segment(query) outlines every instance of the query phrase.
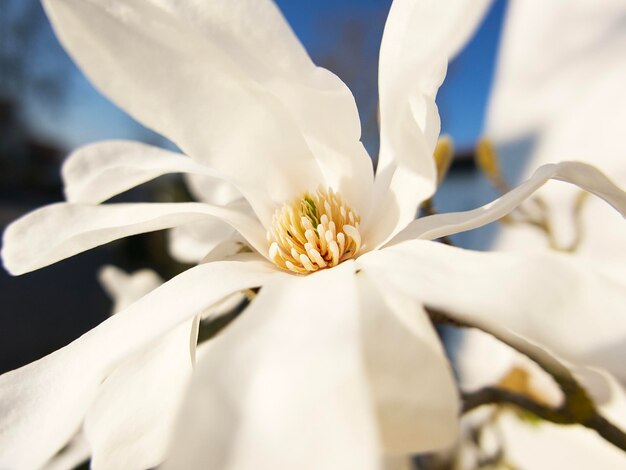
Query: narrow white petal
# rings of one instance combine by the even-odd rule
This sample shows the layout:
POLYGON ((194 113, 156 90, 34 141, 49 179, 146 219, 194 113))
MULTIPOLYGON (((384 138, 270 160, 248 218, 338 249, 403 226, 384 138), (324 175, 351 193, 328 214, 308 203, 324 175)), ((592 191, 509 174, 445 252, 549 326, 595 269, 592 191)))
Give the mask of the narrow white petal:
POLYGON ((184 175, 187 188, 195 199, 199 201, 217 205, 226 205, 237 201, 241 201, 243 197, 239 191, 231 184, 203 174, 195 173, 188 173, 184 175))
POLYGON ((377 285, 374 277, 370 279, 365 268, 358 276, 358 283, 362 316, 363 345, 372 395, 376 404, 380 432, 385 452, 396 454, 410 454, 441 449, 451 446, 457 437, 459 400, 451 369, 440 342, 432 325, 419 303, 394 289, 377 285))
POLYGON ((381 127, 381 147, 373 201, 377 204, 363 229, 368 240, 368 249, 373 249, 386 241, 414 218, 418 205, 435 191, 436 183, 436 172, 433 153, 440 130, 439 114, 435 102, 436 93, 444 78, 448 60, 464 45, 480 22, 489 5, 489 0, 434 1, 420 0, 394 0, 385 28, 380 52, 379 81, 381 127))
MULTIPOLYGON (((192 333, 197 334, 193 327, 194 320, 189 320, 146 346, 144 350, 123 361, 106 379, 99 388, 97 396, 86 415, 84 429, 92 451, 91 468, 95 470, 142 470, 155 467, 165 459, 177 413, 192 374, 194 354, 190 354, 190 340, 192 333)), ((195 351, 195 336, 192 342, 195 351)))
POLYGON ((197 29, 207 41, 223 51, 243 73, 277 99, 286 109, 294 120, 313 154, 320 164, 327 184, 340 192, 359 213, 364 213, 373 178, 372 162, 360 141, 361 131, 357 108, 351 92, 337 76, 320 67, 316 67, 272 0, 233 0, 193 1, 153 0, 189 27, 197 29))
POLYGON ((225 241, 229 241, 236 237, 237 232, 229 225, 218 219, 206 219, 175 227, 169 231, 168 235, 169 243, 169 251, 172 256, 179 261, 187 263, 198 263, 214 248, 225 241))
POLYGON ((379 81, 381 104, 381 139, 389 145, 381 148, 381 164, 388 165, 388 160, 395 160, 425 176, 433 172, 431 158, 439 131, 439 118, 434 100, 438 88, 444 78, 447 61, 463 47, 476 29, 490 4, 490 0, 444 0, 435 2, 426 0, 394 0, 385 26, 380 55, 379 81), (427 154, 421 155, 407 145, 409 134, 404 134, 405 141, 394 139, 394 132, 398 138, 411 127, 418 128, 412 139, 424 139, 427 154))
POLYGON ((593 166, 578 162, 564 162, 556 164, 550 164, 540 167, 531 178, 500 198, 482 207, 464 212, 446 213, 420 218, 411 223, 388 243, 392 245, 406 240, 417 239, 423 239, 430 240, 477 228, 502 218, 513 210, 529 197, 550 179, 555 179, 573 184, 600 197, 616 209, 621 215, 626 215, 626 193, 618 187, 601 172, 593 166))
POLYGON ((145 125, 168 137, 192 158, 210 166, 233 182, 251 202, 262 218, 271 216, 269 207, 274 203, 281 203, 297 195, 305 188, 316 188, 324 179, 295 121, 283 104, 239 67, 229 51, 217 43, 209 41, 201 31, 152 2, 143 0, 111 0, 104 2, 93 0, 46 0, 44 4, 57 35, 81 68, 97 87, 113 101, 145 125))
MULTIPOLYGON (((95 469, 109 469, 140 470, 153 467, 164 459, 174 419, 192 371, 197 340, 196 318, 184 323, 151 343, 142 350, 125 360, 110 374, 99 388, 97 397, 87 413, 84 426, 91 450, 91 467, 95 469)), ((159 276, 152 270, 142 270, 129 274, 113 266, 107 266, 98 273, 100 281, 114 301, 114 313, 123 309, 164 283, 159 276)))
POLYGON ((91 454, 89 444, 84 434, 81 429, 70 441, 64 448, 44 465, 40 470, 73 470, 88 460, 91 454))
POLYGON ((137 142, 127 141, 105 141, 81 147, 70 155, 64 163, 62 171, 66 197, 69 202, 97 204, 147 181, 168 173, 197 173, 211 179, 216 184, 217 172, 183 155, 156 147, 137 142))
MULTIPOLYGON (((197 263, 206 259, 207 255, 215 250, 219 253, 226 255, 237 253, 245 243, 245 238, 230 225, 222 220, 215 218, 208 218, 175 227, 169 231, 168 235, 170 255, 182 262, 191 263, 197 263), (219 247, 225 244, 231 246, 234 250, 220 250, 219 247)), ((254 215, 251 206, 242 199, 237 199, 230 203, 214 201, 214 204, 225 204, 226 208, 237 210, 252 217, 254 215)), ((213 200, 219 200, 222 195, 213 194, 213 200)), ((212 260, 219 259, 213 256, 212 260)))
POLYGON ((353 263, 346 262, 335 268, 321 271, 305 277, 292 276, 265 286, 249 308, 226 332, 211 342, 199 360, 180 420, 171 460, 166 463, 166 468, 241 470, 251 469, 377 469, 379 457, 374 412, 369 401, 366 373, 362 359, 360 329, 353 263))
POLYGON ((103 382, 124 360, 226 296, 245 288, 264 285, 273 276, 286 276, 264 261, 246 261, 242 262, 219 262, 197 266, 172 279, 124 310, 115 315, 67 346, 35 362, 0 376, 0 468, 37 468, 55 454, 76 432, 103 382))
POLYGON ((236 210, 198 203, 115 204, 94 206, 63 203, 57 203, 39 209, 28 214, 14 222, 5 230, 3 238, 2 256, 4 264, 8 271, 14 274, 20 274, 34 270, 95 247, 123 237, 177 226, 211 217, 217 217, 233 226, 261 253, 266 254, 266 243, 264 231, 258 221, 236 210))
POLYGON ((499 334, 519 336, 576 365, 598 367, 609 371, 622 379, 626 378, 622 359, 626 351, 626 318, 623 314, 626 300, 626 269, 618 263, 600 263, 555 253, 488 253, 465 250, 426 240, 411 240, 359 257, 359 263, 402 291, 429 306, 443 310, 453 317, 483 326, 499 334))

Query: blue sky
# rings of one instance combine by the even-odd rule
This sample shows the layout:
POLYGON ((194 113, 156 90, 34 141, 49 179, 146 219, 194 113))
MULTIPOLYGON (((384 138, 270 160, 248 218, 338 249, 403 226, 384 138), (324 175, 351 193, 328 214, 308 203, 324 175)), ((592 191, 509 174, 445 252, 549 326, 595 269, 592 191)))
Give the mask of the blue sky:
MULTIPOLYGON (((376 102, 376 68, 379 44, 390 0, 276 0, 282 11, 316 63, 326 65, 343 78, 353 90, 362 115, 366 142, 371 150, 376 148, 376 138, 373 126, 376 102)), ((505 8, 505 0, 498 0, 478 32, 466 49, 450 65, 447 79, 438 96, 443 131, 453 136, 459 148, 470 148, 481 131, 489 88, 491 83, 502 18, 505 8)), ((44 103, 30 102, 28 115, 31 126, 69 148, 98 140, 113 138, 134 138, 159 142, 156 137, 147 132, 99 94, 73 65, 68 65, 66 98, 61 109, 48 109, 44 103)), ((44 57, 38 60, 56 60, 70 63, 53 36, 50 29, 44 33, 44 57)))

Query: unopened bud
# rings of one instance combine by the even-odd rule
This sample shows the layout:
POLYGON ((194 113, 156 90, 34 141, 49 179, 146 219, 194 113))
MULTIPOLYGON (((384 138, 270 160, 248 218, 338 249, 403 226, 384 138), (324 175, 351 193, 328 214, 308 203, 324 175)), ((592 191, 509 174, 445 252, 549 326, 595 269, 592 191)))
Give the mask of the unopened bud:
POLYGON ((440 185, 447 173, 454 157, 454 145, 452 140, 448 135, 444 135, 439 138, 434 152, 434 156, 437 173, 437 184, 440 185))

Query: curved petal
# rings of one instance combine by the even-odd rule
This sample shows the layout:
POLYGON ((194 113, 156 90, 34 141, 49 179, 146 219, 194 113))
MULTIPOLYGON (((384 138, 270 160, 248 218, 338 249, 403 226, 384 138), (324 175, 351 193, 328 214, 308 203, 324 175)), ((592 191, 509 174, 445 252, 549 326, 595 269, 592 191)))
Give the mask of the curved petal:
MULTIPOLYGON (((622 123, 626 121, 626 96, 623 85, 626 81, 626 56, 623 52, 626 41, 626 29, 621 26, 626 19, 626 5, 622 2, 587 2, 583 0, 574 0, 567 2, 552 2, 544 7, 533 2, 518 2, 507 9, 504 33, 493 90, 489 101, 485 133, 496 142, 503 167, 524 165, 523 175, 528 176, 534 168, 566 158, 584 161, 600 166, 616 182, 626 185, 626 161, 623 157, 622 123), (550 38, 560 38, 546 47, 550 38)), ((577 188, 555 184, 544 187, 539 195, 550 209, 548 215, 557 245, 568 246, 582 233, 575 254, 611 259, 617 256, 626 259, 626 226, 620 216, 597 200, 587 200, 580 214, 573 216, 576 198, 580 195, 577 188)), ((516 250, 546 245, 546 236, 524 224, 509 224, 500 228, 494 243, 497 249, 516 250)))
POLYGON ((237 233, 232 227, 217 219, 208 219, 194 222, 176 227, 170 230, 168 234, 168 246, 171 256, 180 261, 186 263, 198 263, 213 249, 223 242, 231 240, 237 233))
POLYGON ((273 204, 281 204, 308 189, 314 189, 325 181, 295 121, 278 99, 250 78, 229 56, 237 51, 223 50, 219 44, 208 41, 200 31, 148 0, 113 0, 106 2, 91 0, 45 0, 44 5, 60 40, 93 83, 113 101, 145 125, 170 138, 188 155, 213 168, 238 187, 255 208, 262 221, 271 218, 273 204))
POLYGON ((446 311, 449 315, 506 336, 519 336, 574 364, 602 368, 622 379, 626 378, 622 360, 626 351, 626 318, 623 307, 626 300, 626 270, 618 263, 600 263, 550 252, 527 254, 474 252, 424 240, 411 240, 365 255, 358 259, 366 268, 409 295, 429 306, 446 311))
POLYGON ((399 230, 415 218, 417 206, 434 192, 436 185, 436 172, 433 153, 440 130, 439 114, 435 102, 436 93, 444 78, 448 60, 464 45, 480 22, 490 4, 490 0, 470 0, 452 1, 394 0, 385 27, 380 51, 379 82, 381 129, 381 148, 375 186, 374 208, 364 229, 365 237, 369 241, 369 249, 374 249, 390 238, 399 230))
MULTIPOLYGON (((99 388, 97 397, 87 413, 84 429, 92 450, 91 467, 95 469, 135 469, 140 470, 153 467, 164 459, 175 415, 192 372, 197 339, 197 331, 193 318, 152 342, 141 351, 126 359, 110 374, 99 388)), ((144 270, 129 274, 113 266, 106 266, 99 272, 99 280, 113 299, 115 312, 123 309, 164 283, 154 271, 144 270)))
POLYGON ((303 277, 291 276, 266 285, 244 314, 223 334, 210 343, 198 362, 188 397, 185 402, 171 456, 164 468, 243 470, 248 469, 331 469, 344 468, 377 469, 379 457, 375 421, 368 397, 366 374, 362 361, 357 296, 354 281, 354 263, 346 262, 337 267, 303 277))
POLYGON ((437 90, 444 78, 447 61, 463 47, 478 26, 491 2, 487 0, 446 0, 434 2, 421 0, 394 0, 385 27, 380 52, 379 81, 381 108, 381 140, 387 143, 381 147, 381 162, 384 168, 390 161, 395 161, 426 177, 434 173, 432 155, 439 133, 439 118, 434 100, 437 90), (424 155, 418 153, 415 145, 406 145, 407 140, 395 139, 393 133, 399 128, 418 128, 413 138, 428 152, 424 155))
POLYGON ((496 200, 484 206, 470 211, 439 214, 418 219, 411 223, 388 243, 391 245, 413 239, 420 239, 431 240, 480 227, 497 220, 508 214, 550 179, 554 179, 570 183, 592 193, 606 201, 620 213, 626 216, 626 193, 618 187, 601 172, 593 166, 578 162, 564 162, 556 164, 550 164, 540 167, 530 179, 496 200))
POLYGON ((6 269, 13 274, 20 274, 34 270, 95 247, 123 237, 168 228, 210 217, 217 217, 233 226, 261 253, 266 254, 266 242, 264 232, 258 221, 238 211, 201 203, 176 203, 88 205, 57 203, 39 209, 30 213, 13 223, 5 230, 3 238, 2 256, 6 269))
POLYGON ((278 99, 296 122, 315 158, 319 161, 327 183, 343 195, 359 213, 364 213, 373 180, 372 162, 360 141, 361 131, 357 108, 351 92, 339 78, 327 70, 314 65, 273 1, 269 0, 233 0, 193 1, 153 0, 187 25, 198 29, 208 41, 227 53, 234 64, 253 80, 278 99))
POLYGON ((92 450, 91 468, 95 470, 141 470, 155 467, 164 460, 171 436, 177 412, 181 404, 192 373, 197 331, 194 327, 194 320, 189 320, 148 345, 140 352, 127 359, 109 375, 99 388, 97 397, 91 405, 85 419, 84 429, 92 450), (193 333, 192 343, 194 351, 190 351, 190 339, 193 333))
POLYGON ((86 145, 73 152, 64 163, 62 173, 67 202, 97 204, 147 181, 168 173, 197 173, 206 177, 212 177, 213 182, 218 176, 216 172, 183 155, 138 142, 126 141, 107 141, 86 145))
POLYGON ((192 196, 198 201, 218 205, 226 205, 234 202, 245 201, 239 191, 231 184, 225 181, 218 180, 213 177, 200 174, 189 173, 184 175, 185 182, 188 189, 192 196))
POLYGON ((486 133, 500 143, 522 139, 535 133, 549 135, 564 125, 569 127, 577 121, 585 126, 583 132, 569 134, 568 139, 560 141, 559 150, 565 153, 541 155, 551 160, 538 159, 540 164, 573 155, 578 159, 586 156, 594 160, 603 153, 597 148, 618 141, 626 103, 622 84, 626 79, 626 60, 623 53, 626 32, 623 26, 626 15, 626 5, 620 1, 588 2, 584 0, 573 0, 566 2, 552 2, 543 6, 532 2, 513 2, 507 9, 496 72, 487 112, 486 133))
POLYGON ((74 435, 97 394, 101 384, 125 359, 184 322, 192 318, 214 303, 239 290, 263 285, 275 276, 287 276, 265 261, 219 262, 197 266, 170 280, 121 312, 113 316, 67 346, 37 361, 0 376, 0 468, 37 468, 47 461, 74 435))
POLYGON ((451 446, 457 437, 458 427, 459 398, 451 369, 440 342, 428 317, 417 302, 386 286, 378 286, 375 278, 370 279, 365 268, 358 276, 359 299, 362 316, 363 347, 372 395, 376 405, 379 428, 384 450, 391 454, 412 454, 440 449, 451 446))
MULTIPOLYGON (((244 238, 230 225, 219 219, 214 218, 201 220, 178 226, 168 231, 169 251, 172 256, 182 262, 190 263, 207 262, 206 257, 216 249, 216 254, 227 256, 239 252, 245 242, 244 238), (229 245, 230 249, 224 250, 218 249, 222 245, 229 245)), ((227 209, 238 209, 243 213, 253 216, 252 209, 242 198, 225 205, 227 209)), ((213 255, 212 261, 220 258, 213 255)), ((217 193, 213 199, 221 198, 217 193)))

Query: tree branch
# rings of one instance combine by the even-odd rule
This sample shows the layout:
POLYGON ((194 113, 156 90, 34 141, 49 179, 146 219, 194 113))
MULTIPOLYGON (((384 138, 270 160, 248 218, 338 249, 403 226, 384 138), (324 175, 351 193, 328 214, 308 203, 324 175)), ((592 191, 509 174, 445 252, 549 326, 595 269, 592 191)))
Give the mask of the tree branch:
POLYGON ((602 416, 585 390, 567 368, 554 357, 542 350, 520 339, 506 338, 502 335, 488 329, 453 318, 445 312, 428 307, 427 311, 434 323, 444 324, 466 328, 476 328, 493 336, 500 341, 528 357, 552 377, 562 390, 564 397, 563 402, 557 407, 553 407, 539 403, 528 396, 498 387, 486 387, 471 393, 462 393, 463 403, 462 414, 466 413, 481 406, 493 404, 501 405, 505 404, 512 405, 527 411, 546 421, 563 425, 579 424, 595 431, 608 442, 626 452, 626 433, 602 416))

